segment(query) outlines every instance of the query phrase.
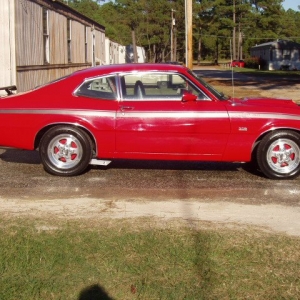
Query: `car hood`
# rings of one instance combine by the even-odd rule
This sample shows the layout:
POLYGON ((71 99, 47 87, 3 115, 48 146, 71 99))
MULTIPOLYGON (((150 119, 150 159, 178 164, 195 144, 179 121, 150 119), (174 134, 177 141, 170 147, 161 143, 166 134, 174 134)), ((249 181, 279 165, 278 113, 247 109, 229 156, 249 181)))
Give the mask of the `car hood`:
POLYGON ((246 97, 248 98, 236 99, 231 99, 233 104, 237 104, 254 106, 269 107, 299 107, 299 104, 295 103, 293 100, 289 99, 265 98, 267 97, 246 97))

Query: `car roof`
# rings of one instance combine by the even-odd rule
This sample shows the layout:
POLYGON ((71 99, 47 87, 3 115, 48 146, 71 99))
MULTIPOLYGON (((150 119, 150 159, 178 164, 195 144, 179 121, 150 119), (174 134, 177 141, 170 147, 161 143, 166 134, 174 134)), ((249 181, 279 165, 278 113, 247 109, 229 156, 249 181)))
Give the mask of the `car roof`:
POLYGON ((129 72, 138 71, 142 72, 147 71, 165 71, 182 72, 186 72, 187 70, 186 66, 172 64, 160 63, 131 63, 129 64, 121 64, 105 65, 93 67, 74 72, 72 75, 74 76, 85 77, 85 78, 90 77, 107 74, 116 73, 129 72))

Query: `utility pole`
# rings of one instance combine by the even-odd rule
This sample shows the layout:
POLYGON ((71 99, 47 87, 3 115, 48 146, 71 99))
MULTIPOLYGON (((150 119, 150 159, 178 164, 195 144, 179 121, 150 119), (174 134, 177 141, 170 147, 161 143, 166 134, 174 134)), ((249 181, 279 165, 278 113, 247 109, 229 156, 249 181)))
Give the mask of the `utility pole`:
POLYGON ((174 33, 175 20, 174 15, 175 10, 171 9, 171 47, 170 60, 171 62, 176 60, 176 54, 175 56, 176 52, 175 51, 176 47, 173 45, 175 44, 174 33))
POLYGON ((232 50, 233 56, 233 60, 237 59, 236 58, 236 7, 235 0, 233 0, 233 38, 232 42, 233 40, 232 50))
POLYGON ((192 0, 185 0, 185 17, 186 37, 186 67, 192 69, 193 65, 193 58, 192 39, 192 0))

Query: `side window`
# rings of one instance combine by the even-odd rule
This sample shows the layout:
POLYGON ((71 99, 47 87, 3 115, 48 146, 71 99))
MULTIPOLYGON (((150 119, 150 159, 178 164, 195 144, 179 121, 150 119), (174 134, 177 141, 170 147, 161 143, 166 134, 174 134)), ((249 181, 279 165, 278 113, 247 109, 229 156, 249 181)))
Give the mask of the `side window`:
POLYGON ((157 100, 181 100, 184 91, 188 91, 198 96, 198 99, 205 100, 209 100, 209 98, 205 95, 195 86, 191 83, 184 77, 178 74, 151 72, 146 73, 142 73, 128 74, 121 76, 122 95, 124 99, 134 99, 157 100))
POLYGON ((117 99, 116 80, 114 76, 110 76, 106 77, 102 77, 96 78, 89 80, 86 81, 76 90, 75 95, 80 96, 84 96, 94 98, 113 100, 117 99))
POLYGON ((177 74, 173 74, 175 75, 169 75, 171 79, 171 85, 172 87, 177 89, 177 94, 178 92, 181 96, 185 90, 197 96, 197 100, 210 100, 210 98, 206 95, 197 87, 195 85, 185 78, 177 74))

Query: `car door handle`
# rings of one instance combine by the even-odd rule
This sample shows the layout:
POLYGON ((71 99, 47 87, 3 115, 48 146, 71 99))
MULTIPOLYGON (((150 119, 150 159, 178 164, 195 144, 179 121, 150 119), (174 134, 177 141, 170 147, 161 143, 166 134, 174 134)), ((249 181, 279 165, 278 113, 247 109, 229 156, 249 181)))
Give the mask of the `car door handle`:
POLYGON ((132 110, 135 108, 131 106, 121 106, 120 109, 121 111, 132 110))

